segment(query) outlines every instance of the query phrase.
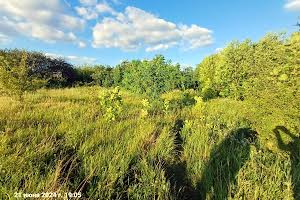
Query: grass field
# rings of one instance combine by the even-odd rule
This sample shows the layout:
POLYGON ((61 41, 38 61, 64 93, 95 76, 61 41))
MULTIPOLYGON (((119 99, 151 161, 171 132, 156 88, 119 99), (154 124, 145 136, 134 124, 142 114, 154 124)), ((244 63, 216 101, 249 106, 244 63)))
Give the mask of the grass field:
POLYGON ((0 199, 16 199, 16 193, 67 192, 80 192, 83 199, 249 199, 300 199, 300 184, 299 139, 286 136, 298 133, 278 121, 269 121, 265 129, 259 129, 260 119, 256 118, 247 102, 241 102, 225 99, 217 99, 206 102, 200 101, 193 105, 141 117, 143 97, 122 91, 123 109, 119 118, 115 121, 104 120, 98 97, 107 89, 96 87, 77 87, 79 88, 40 90, 33 94, 26 94, 24 103, 0 96, 0 199), (294 149, 284 148, 287 141, 294 145, 294 149), (268 131, 271 136, 267 141, 262 130, 268 131))

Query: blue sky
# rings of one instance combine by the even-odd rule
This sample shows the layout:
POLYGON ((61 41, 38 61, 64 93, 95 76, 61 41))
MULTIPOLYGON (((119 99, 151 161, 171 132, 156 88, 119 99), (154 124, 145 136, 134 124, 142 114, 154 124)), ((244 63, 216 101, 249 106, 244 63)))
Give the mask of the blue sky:
POLYGON ((249 38, 255 41, 269 32, 280 32, 284 31, 289 33, 298 29, 294 26, 300 14, 300 0, 187 0, 183 1, 175 0, 152 1, 146 0, 53 0, 46 1, 35 0, 9 0, 0 2, 0 48, 21 48, 43 52, 50 56, 60 56, 76 65, 86 63, 115 65, 124 60, 139 59, 149 59, 158 54, 163 54, 166 58, 184 65, 195 66, 206 56, 216 52, 216 50, 222 48, 232 40, 242 40, 249 38))

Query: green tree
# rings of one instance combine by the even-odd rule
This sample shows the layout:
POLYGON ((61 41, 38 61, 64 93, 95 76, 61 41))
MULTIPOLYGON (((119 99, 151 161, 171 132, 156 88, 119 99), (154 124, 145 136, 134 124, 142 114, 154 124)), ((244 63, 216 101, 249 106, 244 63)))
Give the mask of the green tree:
POLYGON ((222 97, 231 98, 237 100, 245 100, 251 107, 254 112, 253 120, 260 123, 256 128, 260 129, 273 120, 273 125, 277 123, 288 124, 290 128, 296 130, 299 124, 300 108, 300 94, 299 90, 300 86, 300 33, 297 32, 288 37, 284 34, 269 34, 256 43, 247 40, 243 42, 232 42, 219 53, 204 59, 202 63, 197 67, 196 71, 201 85, 202 97, 206 99, 217 97, 222 97))
POLYGON ((91 66, 86 65, 82 66, 75 68, 76 72, 76 82, 80 84, 93 84, 91 83, 95 80, 93 80, 92 76, 95 72, 95 68, 92 66, 91 66))
POLYGON ((197 66, 196 71, 196 75, 198 78, 200 83, 200 87, 201 93, 204 99, 210 99, 218 96, 220 92, 219 84, 218 84, 216 78, 217 80, 216 74, 218 62, 220 61, 220 55, 216 54, 206 58, 197 66))
POLYGON ((140 60, 135 60, 129 63, 125 69, 124 73, 124 77, 122 81, 122 85, 127 89, 131 90, 131 91, 143 94, 149 97, 154 99, 158 97, 162 93, 169 91, 178 87, 180 87, 181 79, 180 65, 172 65, 170 61, 166 61, 164 57, 158 54, 154 59, 150 60, 138 61, 140 60))
POLYGON ((237 100, 240 99, 244 99, 244 86, 245 82, 249 79, 251 68, 253 66, 255 58, 253 58, 254 50, 253 43, 249 40, 242 42, 233 42, 230 44, 220 53, 221 57, 221 63, 218 67, 216 73, 217 77, 217 81, 220 85, 220 96, 233 98, 237 100))
POLYGON ((15 49, 11 50, 5 50, 0 50, 0 55, 7 61, 8 65, 12 66, 16 66, 20 63, 23 56, 24 52, 26 52, 26 63, 30 68, 30 73, 35 76, 40 77, 47 81, 46 86, 49 87, 60 87, 71 86, 76 80, 76 72, 72 65, 68 63, 62 58, 54 58, 46 55, 40 52, 34 52, 15 49))
POLYGON ((111 87, 113 85, 113 81, 112 68, 107 66, 103 66, 99 65, 101 66, 95 66, 95 71, 92 75, 92 78, 97 85, 104 87, 111 87))
POLYGON ((2 55, 0 58, 0 87, 3 92, 11 96, 16 96, 19 100, 23 100, 23 96, 25 92, 34 91, 38 88, 45 84, 45 80, 43 80, 33 75, 32 70, 26 63, 27 59, 27 53, 24 52, 20 61, 18 64, 12 66, 8 60, 6 60, 2 55))
POLYGON ((196 89, 198 87, 198 83, 196 75, 194 69, 191 67, 186 67, 188 68, 184 68, 181 72, 181 88, 185 90, 186 89, 196 89))
POLYGON ((299 92, 300 84, 300 64, 299 60, 300 52, 300 33, 294 33, 288 38, 284 37, 284 35, 278 35, 270 34, 265 37, 256 44, 255 53, 255 64, 251 72, 252 75, 247 84, 246 99, 256 108, 257 116, 264 116, 264 119, 268 120, 271 118, 276 118, 287 124, 292 128, 299 128, 300 104, 300 90, 299 92))
POLYGON ((114 86, 120 86, 122 85, 122 81, 124 77, 124 74, 125 70, 129 63, 128 61, 125 61, 115 67, 112 72, 113 74, 113 78, 114 86))

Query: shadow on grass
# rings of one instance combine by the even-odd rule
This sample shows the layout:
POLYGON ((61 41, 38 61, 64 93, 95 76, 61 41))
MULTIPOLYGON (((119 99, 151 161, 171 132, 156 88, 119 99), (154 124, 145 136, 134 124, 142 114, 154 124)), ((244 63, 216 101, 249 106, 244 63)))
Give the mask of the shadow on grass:
POLYGON ((124 176, 118 178, 118 179, 115 183, 114 187, 114 191, 111 198, 109 199, 116 199, 129 200, 130 198, 128 194, 128 190, 130 186, 137 184, 138 184, 138 180, 135 176, 140 175, 140 172, 137 166, 138 163, 141 158, 139 157, 141 156, 136 156, 131 159, 125 174, 124 175, 124 176))
POLYGON ((166 176, 170 182, 172 195, 174 199, 183 200, 193 199, 194 198, 195 192, 187 175, 186 164, 186 162, 181 160, 181 155, 183 151, 183 140, 181 136, 181 131, 184 126, 184 121, 178 118, 175 122, 171 131, 171 133, 174 137, 175 153, 175 159, 174 163, 169 163, 165 165, 166 176))
MULTIPOLYGON (((175 137, 176 155, 175 162, 166 165, 166 175, 170 182, 171 186, 173 199, 188 200, 192 200, 207 199, 210 194, 210 199, 227 199, 229 191, 230 185, 235 183, 237 174, 250 157, 250 144, 256 144, 257 138, 257 133, 249 128, 241 128, 230 134, 218 145, 211 151, 210 159, 207 163, 203 171, 201 179, 196 185, 196 188, 192 186, 192 182, 188 179, 186 161, 181 160, 181 155, 183 151, 183 141, 180 134, 185 122, 181 120, 176 120, 175 124, 171 132, 175 137), (212 194, 208 193, 212 192, 212 194)), ((232 196, 235 194, 229 194, 232 196)))
POLYGON ((236 177, 240 169, 242 168, 249 158, 250 154, 250 145, 255 143, 257 139, 256 132, 248 128, 240 128, 228 136, 217 146, 213 149, 210 155, 210 159, 207 163, 203 171, 201 180, 198 182, 196 190, 197 194, 193 199, 207 199, 208 197, 211 199, 227 199, 229 195, 233 197, 235 193, 229 194, 230 186, 236 182, 236 177))
POLYGON ((280 149, 289 153, 291 162, 291 173, 293 186, 294 198, 296 200, 300 200, 300 137, 298 137, 290 132, 286 127, 282 126, 276 126, 276 127, 273 131, 277 137, 278 145, 280 149), (280 132, 284 133, 292 139, 292 141, 287 144, 284 143, 281 136, 280 132))

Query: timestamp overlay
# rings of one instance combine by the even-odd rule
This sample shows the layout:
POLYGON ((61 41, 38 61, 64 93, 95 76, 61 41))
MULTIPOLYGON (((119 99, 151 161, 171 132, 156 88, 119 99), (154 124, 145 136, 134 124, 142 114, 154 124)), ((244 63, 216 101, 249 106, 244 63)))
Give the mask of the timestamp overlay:
POLYGON ((68 199, 72 199, 72 198, 76 199, 80 199, 82 196, 81 192, 40 192, 36 193, 24 192, 15 192, 14 195, 15 198, 20 198, 24 199, 24 198, 28 199, 33 198, 31 199, 38 198, 45 198, 62 199, 66 198, 68 199))

